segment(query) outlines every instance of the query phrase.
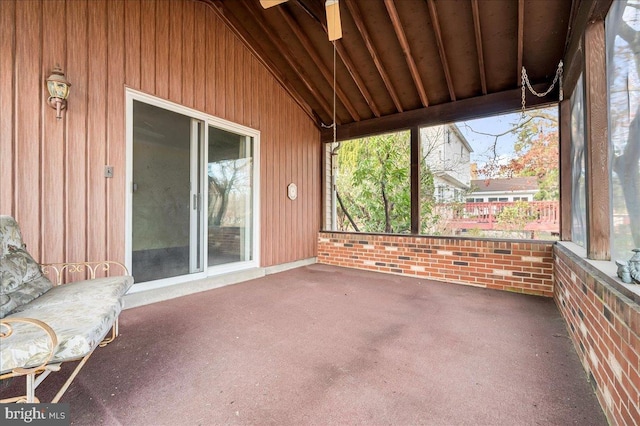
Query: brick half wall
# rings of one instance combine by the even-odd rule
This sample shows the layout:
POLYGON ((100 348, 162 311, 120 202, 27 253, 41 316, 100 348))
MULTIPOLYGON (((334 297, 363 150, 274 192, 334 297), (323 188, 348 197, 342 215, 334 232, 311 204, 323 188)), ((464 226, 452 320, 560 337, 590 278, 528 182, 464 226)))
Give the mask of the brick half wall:
POLYGON ((639 297, 574 253, 562 244, 555 245, 554 252, 556 277, 555 288, 555 301, 567 324, 569 333, 580 359, 610 424, 615 425, 640 425, 640 336, 640 311, 638 303, 639 297))
POLYGON ((318 262, 333 265, 427 278, 452 283, 456 283, 549 297, 553 297, 553 242, 541 241, 494 240, 448 237, 414 236, 320 232, 318 239, 318 262))

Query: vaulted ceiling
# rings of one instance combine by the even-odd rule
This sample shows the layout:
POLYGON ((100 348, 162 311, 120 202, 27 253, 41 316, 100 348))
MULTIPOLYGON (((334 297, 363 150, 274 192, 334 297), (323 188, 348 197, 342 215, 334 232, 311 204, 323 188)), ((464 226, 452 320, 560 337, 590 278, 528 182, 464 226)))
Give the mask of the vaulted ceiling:
MULTIPOLYGON (((285 88, 321 127, 333 123, 334 92, 333 86, 335 62, 335 120, 345 136, 368 133, 435 114, 443 119, 460 115, 486 115, 499 109, 516 108, 520 105, 521 70, 523 65, 532 84, 543 91, 552 81, 569 45, 581 0, 340 0, 343 37, 332 45, 327 36, 324 0, 292 0, 264 10, 258 0, 208 0, 220 13, 271 70, 285 88), (501 107, 490 106, 501 102, 501 107)), ((528 104, 547 102, 559 96, 557 90, 545 99, 527 98, 528 104)))

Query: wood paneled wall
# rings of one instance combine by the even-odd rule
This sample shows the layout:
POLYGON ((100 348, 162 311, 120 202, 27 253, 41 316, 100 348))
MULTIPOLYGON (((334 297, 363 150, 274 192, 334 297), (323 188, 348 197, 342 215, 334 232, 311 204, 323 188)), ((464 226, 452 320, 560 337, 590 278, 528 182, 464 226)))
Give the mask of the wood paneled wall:
POLYGON ((125 87, 136 89, 261 131, 261 265, 268 266, 315 256, 321 213, 321 149, 319 132, 314 123, 207 4, 192 0, 177 1, 157 0, 1 0, 0 6, 0 213, 17 217, 30 252, 41 262, 111 259, 124 261, 125 220, 125 87), (56 64, 60 64, 72 85, 65 118, 56 121, 54 111, 46 103, 47 94, 44 81, 56 64), (298 198, 293 202, 286 197, 286 186, 292 182, 298 185, 298 198), (109 180, 104 177, 104 165, 114 165, 116 175, 109 180))

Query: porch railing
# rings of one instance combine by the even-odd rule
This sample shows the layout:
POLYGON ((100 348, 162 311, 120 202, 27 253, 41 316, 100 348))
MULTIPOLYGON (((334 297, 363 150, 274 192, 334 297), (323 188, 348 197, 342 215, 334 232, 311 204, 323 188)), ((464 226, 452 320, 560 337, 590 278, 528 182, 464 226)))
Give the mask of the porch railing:
POLYGON ((457 230, 468 230, 472 229, 487 230, 506 230, 541 231, 553 233, 559 233, 559 201, 530 201, 528 202, 484 202, 462 203, 445 203, 436 205, 436 212, 442 219, 447 221, 451 228, 457 230), (518 207, 518 213, 523 219, 518 225, 510 224, 497 220, 506 207, 518 207), (516 229, 518 227, 523 229, 516 229))

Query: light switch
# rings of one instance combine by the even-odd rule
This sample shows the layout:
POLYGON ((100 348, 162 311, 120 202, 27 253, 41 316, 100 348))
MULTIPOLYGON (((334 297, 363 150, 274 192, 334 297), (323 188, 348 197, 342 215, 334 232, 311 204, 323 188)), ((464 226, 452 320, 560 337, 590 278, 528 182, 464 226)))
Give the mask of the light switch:
POLYGON ((105 178, 113 178, 114 174, 114 170, 113 166, 106 165, 105 168, 104 172, 105 178))

